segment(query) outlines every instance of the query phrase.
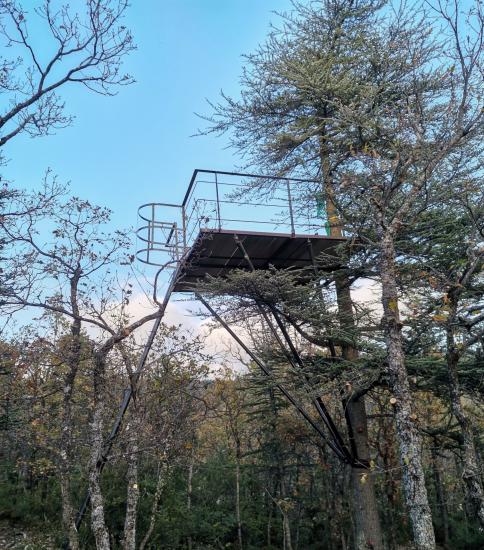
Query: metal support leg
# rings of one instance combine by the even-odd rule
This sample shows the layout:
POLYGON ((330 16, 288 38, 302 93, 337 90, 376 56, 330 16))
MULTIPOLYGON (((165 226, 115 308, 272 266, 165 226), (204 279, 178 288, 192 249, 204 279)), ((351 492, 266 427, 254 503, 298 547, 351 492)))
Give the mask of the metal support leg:
MULTIPOLYGON (((310 397, 319 415, 325 424, 341 454, 345 457, 345 461, 350 464, 354 464, 355 458, 348 449, 343 439, 320 396, 314 397, 310 397)), ((294 360, 300 369, 304 369, 304 364, 274 306, 270 304, 267 304, 278 325, 290 349, 293 359, 288 355, 288 359, 294 367, 294 360)), ((261 305, 258 303, 258 308, 271 329, 283 351, 287 354, 286 349, 281 339, 261 305)), ((255 271, 255 268, 242 242, 237 235, 234 235, 234 239, 251 271, 255 271)), ((309 382, 307 376, 305 375, 306 382, 309 382)))
MULTIPOLYGON (((296 398, 283 386, 276 382, 275 385, 300 414, 311 426, 343 462, 347 462, 347 458, 333 442, 329 440, 322 429, 306 411, 296 398)), ((258 366, 265 375, 269 378, 274 379, 272 372, 248 347, 230 327, 200 294, 196 293, 195 296, 207 309, 212 315, 223 327, 258 366)))
MULTIPOLYGON (((258 308, 268 325, 282 350, 294 369, 304 369, 304 365, 287 332, 280 319, 275 312, 272 312, 275 319, 288 344, 292 354, 288 353, 285 346, 272 322, 260 303, 257 303, 258 308)), ((322 400, 319 396, 315 397, 311 396, 311 388, 308 386, 308 393, 315 408, 331 434, 337 445, 349 461, 353 461, 353 458, 346 447, 343 440, 329 414, 322 400)), ((306 374, 303 374, 306 384, 309 386, 310 381, 306 374)))
MULTIPOLYGON (((353 426, 347 408, 347 400, 343 399, 342 404, 348 431, 348 436, 351 452, 353 459, 353 467, 369 468, 368 461, 359 458, 354 433, 353 426)), ((315 275, 318 276, 319 274, 312 244, 311 239, 308 238, 307 243, 315 275)), ((333 342, 329 339, 328 344, 332 356, 336 358, 336 351, 333 342)))
POLYGON ((311 239, 307 238, 307 244, 309 252, 311 258, 311 262, 313 267, 314 274, 318 277, 318 270, 312 244, 311 239))
MULTIPOLYGON (((329 431, 339 447, 350 463, 354 463, 354 457, 347 447, 342 437, 332 419, 329 412, 320 396, 314 398, 315 406, 319 414, 325 423, 329 431)), ((279 316, 277 310, 272 305, 268 305, 272 313, 297 363, 301 369, 304 369, 304 364, 287 331, 287 330, 279 316)), ((307 377, 305 374, 306 381, 309 382, 307 377)))
MULTIPOLYGON (((136 369, 131 378, 131 382, 130 387, 124 390, 123 397, 115 420, 109 435, 105 442, 101 456, 97 462, 96 467, 101 474, 108 460, 109 454, 121 427, 123 419, 129 406, 145 366, 150 351, 164 315, 173 289, 176 281, 176 273, 171 281, 163 302, 159 303, 159 316, 156 318, 148 339, 146 343, 136 369)), ((78 531, 84 517, 90 502, 90 494, 88 489, 76 516, 75 525, 78 531)), ((64 550, 69 548, 68 542, 66 540, 63 546, 64 550)), ((159 272, 158 272, 155 279, 155 285, 158 278, 159 272)), ((156 302, 156 287, 154 294, 156 302)))

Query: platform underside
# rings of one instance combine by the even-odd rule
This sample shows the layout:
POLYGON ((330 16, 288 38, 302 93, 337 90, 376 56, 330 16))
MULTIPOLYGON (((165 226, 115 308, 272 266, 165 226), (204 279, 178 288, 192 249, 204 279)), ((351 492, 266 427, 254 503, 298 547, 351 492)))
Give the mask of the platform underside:
POLYGON ((242 231, 202 229, 178 271, 174 292, 189 292, 193 290, 195 284, 206 275, 217 277, 225 277, 231 270, 238 269, 248 270, 248 265, 236 241, 235 236, 241 241, 255 269, 266 269, 272 266, 279 269, 312 267, 322 254, 333 255, 336 246, 346 239, 316 235, 294 235, 278 233, 246 232, 242 231))

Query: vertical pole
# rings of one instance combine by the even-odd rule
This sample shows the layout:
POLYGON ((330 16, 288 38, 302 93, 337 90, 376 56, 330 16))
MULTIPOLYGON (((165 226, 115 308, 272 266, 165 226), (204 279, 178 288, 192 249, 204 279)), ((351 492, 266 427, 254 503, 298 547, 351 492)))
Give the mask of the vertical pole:
POLYGON ((286 182, 287 188, 288 202, 289 206, 289 210, 291 226, 291 235, 295 237, 295 228, 293 210, 292 203, 292 199, 290 186, 290 182, 288 179, 286 182))
POLYGON ((155 233, 155 206, 156 205, 152 204, 151 227, 151 230, 150 247, 152 250, 154 247, 155 233))
POLYGON ((318 277, 318 271, 316 261, 314 256, 314 252, 311 240, 309 237, 307 240, 307 244, 310 256, 314 274, 318 277))
POLYGON ((215 173, 215 178, 216 196, 217 214, 218 228, 219 232, 221 229, 221 225, 220 206, 219 189, 218 180, 218 176, 216 172, 215 173))
POLYGON ((180 258, 179 254, 179 250, 178 231, 178 227, 176 222, 174 222, 173 226, 174 234, 175 250, 175 254, 174 259, 178 262, 180 258))
POLYGON ((184 203, 182 206, 182 218, 183 248, 183 253, 184 255, 187 247, 187 238, 186 231, 187 233, 186 220, 186 211, 184 203))
POLYGON ((153 248, 154 237, 155 229, 154 231, 155 221, 155 206, 153 203, 151 206, 151 218, 149 222, 148 223, 148 236, 147 257, 147 261, 149 264, 150 260, 150 252, 153 248))

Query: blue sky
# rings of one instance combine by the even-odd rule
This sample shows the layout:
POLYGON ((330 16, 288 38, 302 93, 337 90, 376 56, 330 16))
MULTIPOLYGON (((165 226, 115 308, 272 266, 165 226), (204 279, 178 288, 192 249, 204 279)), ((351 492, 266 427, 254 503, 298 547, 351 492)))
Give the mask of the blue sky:
POLYGON ((209 113, 206 98, 216 100, 221 89, 232 95, 238 94, 238 81, 243 63, 241 54, 250 52, 265 39, 270 22, 277 19, 273 12, 290 8, 290 0, 134 0, 126 18, 126 24, 132 29, 138 49, 126 59, 125 70, 136 78, 137 84, 121 89, 117 97, 103 97, 73 85, 63 91, 68 111, 76 116, 74 124, 52 136, 33 139, 24 136, 18 137, 5 146, 4 153, 11 160, 2 173, 19 187, 36 188, 46 168, 50 167, 64 181, 70 181, 73 193, 101 205, 109 206, 114 212, 113 225, 117 227, 135 226, 137 205, 153 201, 180 202, 194 168, 233 169, 239 162, 226 147, 225 138, 207 137, 190 137, 203 123, 194 113, 209 113))

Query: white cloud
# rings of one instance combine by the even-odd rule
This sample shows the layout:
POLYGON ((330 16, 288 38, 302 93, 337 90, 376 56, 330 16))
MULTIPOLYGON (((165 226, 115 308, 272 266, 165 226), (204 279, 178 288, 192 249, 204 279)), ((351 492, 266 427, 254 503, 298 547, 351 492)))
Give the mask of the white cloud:
MULTIPOLYGON (((202 336, 205 340, 205 352, 214 357, 212 366, 216 369, 218 365, 225 364, 237 369, 245 368, 237 357, 242 356, 245 362, 246 355, 223 327, 214 327, 212 318, 202 318, 206 312, 201 304, 197 301, 189 299, 179 294, 173 294, 167 307, 163 321, 166 325, 178 325, 195 336, 202 336)), ((355 301, 370 308, 377 314, 381 312, 381 286, 377 283, 368 279, 361 279, 352 288, 352 296, 355 301)), ((152 303, 143 292, 132 297, 128 310, 133 319, 141 317, 154 311, 152 303)), ((151 329, 151 322, 137 331, 137 340, 141 342, 146 339, 151 329)), ((244 330, 237 326, 237 334, 250 345, 244 330)))
POLYGON ((381 285, 373 280, 367 279, 360 279, 352 286, 351 291, 352 298, 355 302, 370 308, 376 313, 382 313, 381 296, 381 285))

